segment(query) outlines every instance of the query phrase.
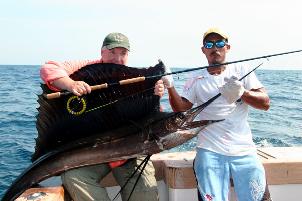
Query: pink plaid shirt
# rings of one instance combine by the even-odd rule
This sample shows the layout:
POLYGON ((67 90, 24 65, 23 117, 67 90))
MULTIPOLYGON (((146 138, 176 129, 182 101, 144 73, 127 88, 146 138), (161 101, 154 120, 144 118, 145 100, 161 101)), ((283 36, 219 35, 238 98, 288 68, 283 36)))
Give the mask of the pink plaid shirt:
POLYGON ((52 86, 52 82, 60 78, 68 76, 77 71, 83 67, 87 65, 98 63, 102 63, 102 62, 101 58, 97 60, 89 60, 69 61, 62 62, 50 61, 47 62, 41 67, 40 72, 40 77, 49 88, 56 91, 60 91, 56 87, 52 86))

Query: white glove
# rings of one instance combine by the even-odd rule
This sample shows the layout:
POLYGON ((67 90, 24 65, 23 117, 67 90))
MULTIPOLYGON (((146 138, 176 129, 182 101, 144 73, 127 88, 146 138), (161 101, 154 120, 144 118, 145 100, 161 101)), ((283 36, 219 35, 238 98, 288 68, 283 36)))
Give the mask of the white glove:
MULTIPOLYGON (((172 75, 167 75, 165 76, 164 76, 161 78, 166 88, 170 88, 174 86, 174 82, 173 77, 172 75)), ((171 69, 169 67, 165 66, 165 73, 171 73, 171 69)))
POLYGON ((224 78, 224 79, 226 83, 221 87, 219 87, 219 91, 224 98, 226 99, 229 104, 233 103, 239 99, 243 94, 244 93, 245 89, 243 86, 242 82, 239 81, 237 77, 233 76, 230 78, 224 78))

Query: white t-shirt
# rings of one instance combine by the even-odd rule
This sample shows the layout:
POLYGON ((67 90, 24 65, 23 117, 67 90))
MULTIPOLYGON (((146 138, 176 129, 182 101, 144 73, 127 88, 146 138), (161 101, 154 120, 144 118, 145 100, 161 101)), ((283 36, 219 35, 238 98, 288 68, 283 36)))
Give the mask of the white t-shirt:
MULTIPOLYGON (((240 99, 236 103, 229 104, 224 97, 220 96, 202 111, 196 118, 196 120, 215 120, 226 119, 223 121, 214 123, 201 130, 197 139, 197 147, 202 148, 225 155, 232 156, 238 156, 250 154, 255 152, 255 144, 253 143, 251 131, 247 120, 248 118, 248 105, 240 99)), ((219 93, 218 87, 222 86, 225 82, 224 77, 230 78, 231 76, 235 76, 239 79, 249 72, 252 69, 243 66, 235 65, 228 65, 224 71, 219 75, 212 75, 205 69, 198 73, 198 75, 190 79, 185 86, 182 96, 192 103, 196 106, 204 103, 219 93)), ((253 72, 241 81, 246 89, 258 89, 264 87, 257 78, 255 74, 253 72)))

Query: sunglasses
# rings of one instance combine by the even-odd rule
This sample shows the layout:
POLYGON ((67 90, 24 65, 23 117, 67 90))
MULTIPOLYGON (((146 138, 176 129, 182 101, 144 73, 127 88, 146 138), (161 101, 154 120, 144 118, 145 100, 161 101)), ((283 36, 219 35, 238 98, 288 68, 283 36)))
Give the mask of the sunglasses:
POLYGON ((204 46, 206 49, 210 49, 214 47, 214 45, 218 48, 222 48, 228 43, 224 40, 220 40, 216 41, 206 41, 204 42, 204 46))

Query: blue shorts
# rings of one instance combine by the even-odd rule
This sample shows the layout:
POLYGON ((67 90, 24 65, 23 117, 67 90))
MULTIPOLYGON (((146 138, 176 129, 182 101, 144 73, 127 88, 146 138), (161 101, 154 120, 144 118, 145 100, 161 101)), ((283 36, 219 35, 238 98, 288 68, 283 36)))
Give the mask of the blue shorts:
POLYGON ((198 189, 204 201, 228 201, 228 196, 231 177, 233 180, 235 193, 238 201, 261 201, 264 195, 266 184, 265 171, 262 164, 259 160, 256 153, 252 155, 240 156, 227 156, 203 149, 197 147, 197 152, 194 164, 194 169, 198 185, 198 189))

